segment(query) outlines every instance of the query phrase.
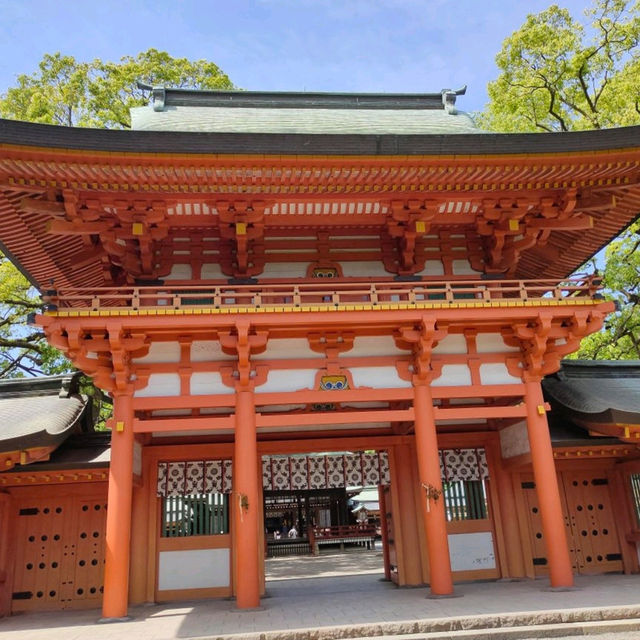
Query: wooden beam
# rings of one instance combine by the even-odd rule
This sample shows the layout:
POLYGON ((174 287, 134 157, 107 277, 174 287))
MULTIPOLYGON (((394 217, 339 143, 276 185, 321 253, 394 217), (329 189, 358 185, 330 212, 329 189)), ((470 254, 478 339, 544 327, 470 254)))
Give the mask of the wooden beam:
POLYGON ((234 416, 217 416, 208 415, 199 417, 183 416, 174 416, 164 419, 134 419, 134 433, 149 433, 189 431, 208 431, 233 430, 234 426, 234 416))
POLYGON ((525 405, 517 405, 515 406, 500 406, 478 407, 465 407, 461 406, 444 408, 434 407, 435 420, 462 420, 501 418, 526 417, 527 414, 525 405))
POLYGON ((312 426, 318 425, 353 424, 361 423, 406 421, 414 419, 414 412, 412 408, 401 410, 383 410, 343 412, 320 412, 308 414, 257 414, 256 423, 258 428, 312 426))

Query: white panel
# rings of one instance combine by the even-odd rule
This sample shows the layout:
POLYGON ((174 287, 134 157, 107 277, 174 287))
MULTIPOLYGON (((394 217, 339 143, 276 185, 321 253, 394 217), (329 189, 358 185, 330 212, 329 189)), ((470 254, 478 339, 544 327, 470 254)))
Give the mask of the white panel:
POLYGON ((392 336, 372 336, 368 337, 356 337, 354 341, 354 345, 352 349, 342 354, 343 356, 350 357, 383 356, 402 354, 406 356, 409 352, 398 348, 392 336))
POLYGON ((174 264, 169 275, 165 276, 164 280, 190 280, 192 277, 192 269, 190 264, 174 264))
POLYGON ((479 333, 476 337, 476 344, 478 353, 496 353, 508 351, 519 351, 518 347, 507 346, 504 341, 501 335, 497 333, 479 333))
POLYGON ((295 391, 303 389, 312 389, 314 388, 317 369, 301 369, 299 370, 273 370, 268 373, 267 382, 259 387, 259 392, 274 392, 295 391))
POLYGON ((530 447, 527 430, 526 423, 524 420, 499 431, 502 457, 506 459, 525 454, 530 453, 530 447))
POLYGON ((214 263, 203 263, 201 269, 201 279, 220 279, 229 277, 222 272, 220 264, 214 263))
POLYGON ((178 363, 180 360, 180 344, 177 342, 152 342, 148 353, 143 357, 135 358, 131 359, 133 363, 178 363))
POLYGON ((147 386, 134 392, 134 397, 174 396, 180 395, 180 376, 176 373, 157 373, 149 375, 149 380, 147 386))
POLYGON ((233 388, 226 386, 222 381, 220 373, 216 372, 196 372, 191 375, 190 382, 190 391, 191 395, 226 394, 234 392, 233 388))
POLYGON ((216 361, 225 360, 235 360, 237 356, 225 354, 222 350, 219 341, 193 341, 191 345, 191 352, 190 357, 192 362, 216 361))
POLYGON ((404 380, 400 378, 396 369, 394 366, 384 366, 382 367, 359 367, 350 369, 355 387, 387 388, 403 388, 411 386, 411 382, 404 380))
POLYGON ((441 260, 426 260, 424 269, 415 275, 435 276, 444 275, 444 266, 441 260))
POLYGON ((266 350, 262 353, 250 356, 252 360, 279 359, 292 358, 290 359, 313 358, 320 358, 321 354, 312 351, 306 338, 294 338, 292 339, 274 339, 268 341, 266 350))
POLYGON ((452 261, 452 270, 454 275, 472 275, 480 273, 472 268, 470 262, 466 259, 457 259, 452 261))
POLYGON ((477 570, 496 569, 494 550, 492 536, 491 532, 478 532, 476 533, 454 534, 448 534, 451 567, 452 571, 470 571, 477 570))
POLYGON ((471 384, 471 373, 468 366, 464 364, 458 364, 456 365, 444 365, 442 368, 442 374, 432 382, 432 386, 465 386, 471 384))
POLYGON ((432 352, 435 354, 467 354, 467 344, 465 336, 462 334, 451 334, 448 335, 436 345, 432 352))
POLYGON ((178 551, 164 551, 159 553, 158 582, 158 590, 169 590, 222 587, 230 586, 230 553, 228 548, 178 551))
POLYGON ((266 264, 259 278, 273 278, 286 277, 305 278, 310 262, 272 262, 266 264))
POLYGON ((377 276, 388 277, 391 275, 384 267, 383 262, 373 261, 363 261, 361 262, 341 262, 342 271, 344 277, 373 277, 377 276))
POLYGON ((512 376, 504 363, 488 363, 480 365, 480 375, 481 383, 489 385, 500 384, 518 384, 522 382, 521 378, 512 376))

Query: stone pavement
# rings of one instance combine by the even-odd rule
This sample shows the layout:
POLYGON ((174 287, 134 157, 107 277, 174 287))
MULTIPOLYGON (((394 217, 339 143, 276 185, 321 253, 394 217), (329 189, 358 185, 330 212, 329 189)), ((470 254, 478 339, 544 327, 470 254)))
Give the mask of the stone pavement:
MULTIPOLYGON (((132 637, 138 640, 171 640, 181 638, 224 638, 279 640, 312 640, 414 633, 413 638, 432 637, 422 632, 449 628, 506 627, 514 620, 533 624, 570 620, 622 619, 627 626, 636 624, 640 639, 640 576, 613 575, 576 577, 576 591, 550 592, 546 580, 507 582, 476 582, 456 585, 457 598, 427 599, 427 588, 399 589, 381 580, 381 552, 364 551, 342 554, 323 553, 320 557, 278 558, 267 561, 267 594, 259 611, 237 611, 232 600, 203 601, 131 607, 132 622, 96 625, 99 611, 71 611, 18 615, 0 620, 1 640, 109 640, 132 637)), ((472 631, 468 638, 481 637, 472 631)))

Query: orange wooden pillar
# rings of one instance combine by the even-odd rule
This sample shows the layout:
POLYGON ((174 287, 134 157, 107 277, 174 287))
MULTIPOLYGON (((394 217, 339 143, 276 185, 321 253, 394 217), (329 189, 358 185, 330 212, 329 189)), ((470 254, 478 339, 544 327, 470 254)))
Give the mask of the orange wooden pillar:
POLYGON ((385 580, 389 581, 391 578, 388 527, 385 488, 382 484, 378 486, 379 505, 380 523, 382 544, 383 560, 384 572, 385 580))
POLYGON ((133 475, 133 450, 134 446, 132 394, 127 393, 114 394, 113 411, 113 425, 111 439, 111 457, 109 475, 105 560, 104 592, 102 614, 104 619, 119 619, 127 617, 129 581, 132 501, 133 475))
POLYGON ((259 498, 260 500, 257 469, 258 462, 254 395, 253 390, 237 390, 236 398, 235 441, 233 475, 234 525, 233 529, 234 551, 236 558, 236 602, 239 609, 257 608, 260 604, 260 553, 258 531, 259 498))
POLYGON ((427 548, 430 570, 430 587, 432 595, 449 595, 453 593, 453 584, 450 559, 441 477, 440 464, 431 390, 427 380, 414 380, 415 434, 419 476, 422 486, 420 490, 422 498, 424 520, 427 539, 427 548), (438 500, 431 497, 427 500, 427 491, 439 494, 438 500))
POLYGON ((527 427, 532 459, 532 463, 541 518, 545 547, 549 564, 551 588, 570 588, 574 585, 572 567, 567 542, 565 526, 548 425, 540 381, 525 381, 525 395, 527 411, 527 427))

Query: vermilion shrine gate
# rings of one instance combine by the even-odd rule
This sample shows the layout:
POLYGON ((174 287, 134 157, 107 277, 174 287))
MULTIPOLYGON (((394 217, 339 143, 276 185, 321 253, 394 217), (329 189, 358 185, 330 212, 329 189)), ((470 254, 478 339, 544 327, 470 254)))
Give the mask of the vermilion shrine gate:
MULTIPOLYGON (((597 276, 568 276, 634 219, 640 209, 640 128, 560 134, 497 135, 478 132, 455 106, 455 92, 417 95, 280 94, 155 90, 153 106, 134 111, 134 131, 80 130, 0 120, 0 238, 5 251, 43 293, 46 310, 37 320, 50 341, 115 400, 108 481, 79 464, 55 475, 37 468, 42 452, 11 451, 4 456, 1 522, 11 522, 29 500, 51 501, 64 492, 78 500, 107 493, 106 538, 103 617, 124 617, 130 602, 235 595, 238 608, 258 607, 263 589, 263 493, 276 480, 289 489, 325 489, 353 484, 380 486, 386 576, 400 585, 428 584, 433 595, 451 595, 456 580, 547 575, 553 587, 571 587, 574 570, 639 570, 634 544, 624 536, 633 526, 632 496, 624 473, 634 470, 640 427, 632 422, 587 425, 596 437, 553 450, 541 383, 614 308, 600 296, 597 276), (563 514, 575 500, 571 474, 624 498, 626 524, 612 522, 610 493, 602 494, 599 527, 611 533, 587 568, 576 560, 579 546, 563 514)), ((4 591, 37 594, 13 603, 13 610, 99 604, 100 590, 64 597, 36 585, 58 579, 48 563, 41 578, 16 565, 4 591)), ((1 544, 8 545, 8 524, 3 524, 1 544)), ((53 527, 39 510, 39 527, 53 527)))

